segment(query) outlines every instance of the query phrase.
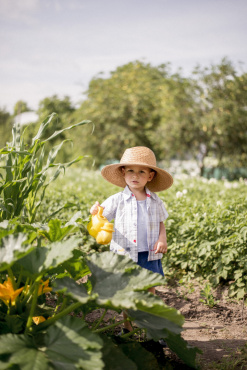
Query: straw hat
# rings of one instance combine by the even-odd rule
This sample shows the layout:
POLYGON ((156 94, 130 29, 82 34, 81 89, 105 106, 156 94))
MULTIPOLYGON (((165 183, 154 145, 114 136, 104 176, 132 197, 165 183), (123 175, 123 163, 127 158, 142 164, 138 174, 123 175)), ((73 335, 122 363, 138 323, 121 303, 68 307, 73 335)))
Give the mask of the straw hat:
POLYGON ((120 187, 125 187, 126 183, 122 173, 121 167, 131 165, 138 165, 150 168, 156 171, 154 178, 146 185, 150 191, 157 192, 167 189, 173 184, 173 179, 171 175, 166 171, 156 166, 156 159, 155 155, 152 150, 146 147, 139 146, 126 149, 120 161, 121 163, 108 165, 103 168, 101 172, 102 176, 109 182, 120 187))

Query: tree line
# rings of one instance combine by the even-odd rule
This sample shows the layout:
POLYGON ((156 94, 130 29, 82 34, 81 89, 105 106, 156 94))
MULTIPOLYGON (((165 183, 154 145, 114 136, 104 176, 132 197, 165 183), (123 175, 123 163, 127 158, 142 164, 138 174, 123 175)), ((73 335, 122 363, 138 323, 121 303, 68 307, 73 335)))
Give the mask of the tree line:
MULTIPOLYGON (((158 161, 168 161, 172 159, 196 159, 203 173, 206 158, 213 158, 216 167, 246 167, 247 153, 247 73, 236 68, 231 61, 225 58, 218 64, 202 67, 196 66, 189 77, 184 77, 180 70, 175 73, 171 73, 171 67, 169 63, 156 66, 138 61, 131 62, 117 68, 107 77, 101 74, 92 78, 79 109, 73 106, 68 95, 61 100, 55 95, 44 99, 40 102, 38 110, 39 122, 28 127, 26 134, 32 136, 41 121, 53 112, 57 112, 57 118, 52 122, 51 131, 58 130, 70 124, 86 119, 93 121, 91 126, 76 129, 71 138, 74 143, 73 150, 69 146, 62 154, 64 160, 70 160, 76 154, 90 155, 97 167, 111 160, 119 160, 124 150, 128 147, 142 145, 150 147, 156 154, 158 161)), ((13 119, 18 113, 30 110, 26 102, 20 101, 16 104, 12 115, 4 109, 0 109, 0 143, 2 148, 11 138, 11 131, 13 119)))

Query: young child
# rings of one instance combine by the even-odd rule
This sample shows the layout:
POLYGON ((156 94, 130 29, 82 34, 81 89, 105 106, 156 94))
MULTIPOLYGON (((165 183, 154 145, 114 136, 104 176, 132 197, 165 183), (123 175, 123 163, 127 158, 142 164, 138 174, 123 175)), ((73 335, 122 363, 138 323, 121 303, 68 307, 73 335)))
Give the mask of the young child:
MULTIPOLYGON (((107 218, 109 222, 114 219, 114 232, 110 246, 110 250, 121 255, 127 255, 140 266, 164 276, 161 261, 163 254, 167 252, 166 230, 163 222, 169 216, 162 201, 155 193, 169 188, 173 182, 172 176, 166 171, 156 166, 156 159, 153 151, 146 147, 140 147, 128 148, 124 153, 119 164, 106 165, 102 170, 101 174, 107 181, 124 189, 123 191, 111 196, 103 202, 101 206, 104 207, 103 215, 107 218)), ((100 202, 96 202, 89 211, 92 215, 96 214, 100 202)), ((127 320, 125 323, 125 332, 132 330, 131 324, 127 320)), ((155 292, 155 286, 148 290, 154 294, 155 292)), ((128 317, 124 312, 124 318, 128 317)))

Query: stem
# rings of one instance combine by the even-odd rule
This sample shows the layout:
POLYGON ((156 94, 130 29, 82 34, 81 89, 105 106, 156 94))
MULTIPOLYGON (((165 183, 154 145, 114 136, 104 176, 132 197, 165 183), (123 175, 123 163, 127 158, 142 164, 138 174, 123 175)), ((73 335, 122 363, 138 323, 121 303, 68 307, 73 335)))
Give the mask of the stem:
POLYGON ((107 312, 107 309, 105 309, 102 315, 99 320, 96 324, 96 325, 91 329, 96 330, 100 324, 103 320, 107 312))
POLYGON ((115 327, 125 322, 127 320, 125 319, 121 321, 111 325, 105 327, 100 329, 94 330, 93 331, 93 332, 98 333, 102 332, 115 327))
POLYGON ((10 277, 12 284, 14 290, 16 290, 16 284, 14 276, 11 268, 8 268, 8 276, 10 277))
POLYGON ((62 311, 60 312, 55 316, 46 320, 46 321, 39 324, 38 327, 39 331, 40 329, 42 330, 46 328, 51 325, 64 316, 75 310, 81 306, 82 304, 81 302, 77 302, 72 304, 62 311))
POLYGON ((64 309, 68 301, 68 297, 66 297, 63 301, 62 305, 61 306, 60 311, 61 313, 64 309))
POLYGON ((53 317, 55 317, 56 313, 58 310, 59 309, 60 312, 63 311, 65 306, 66 306, 68 299, 68 297, 66 297, 63 301, 62 306, 61 304, 60 310, 59 308, 59 304, 56 305, 54 312, 52 316, 53 317))
POLYGON ((17 286, 18 289, 21 281, 23 268, 21 265, 21 270, 16 284, 17 286))
MULTIPOLYGON (((23 299, 22 302, 23 305, 27 303, 30 299, 32 295, 32 293, 34 289, 34 284, 32 284, 29 288, 28 292, 25 294, 23 299)), ((27 278, 24 289, 23 289, 22 293, 23 295, 25 291, 26 291, 29 280, 29 278, 27 278)))
POLYGON ((35 284, 34 295, 33 293, 33 298, 30 311, 29 314, 26 326, 25 333, 27 333, 29 331, 32 324, 32 318, 34 315, 35 310, 38 296, 39 285, 39 281, 37 281, 33 284, 35 284))
POLYGON ((141 328, 137 328, 133 330, 128 333, 121 335, 121 338, 127 338, 131 336, 135 333, 141 330, 141 328))

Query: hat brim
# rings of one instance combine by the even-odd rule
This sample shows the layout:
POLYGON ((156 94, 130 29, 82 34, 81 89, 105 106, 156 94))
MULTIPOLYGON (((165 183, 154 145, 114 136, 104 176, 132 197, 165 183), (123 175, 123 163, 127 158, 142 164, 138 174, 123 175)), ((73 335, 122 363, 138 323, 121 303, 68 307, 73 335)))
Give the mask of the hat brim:
POLYGON ((125 188, 126 184, 122 171, 122 167, 126 166, 137 165, 144 167, 150 168, 156 171, 156 173, 154 177, 151 181, 147 183, 146 187, 151 191, 156 192, 162 191, 168 189, 173 183, 173 179, 171 175, 166 171, 158 167, 146 165, 142 163, 136 163, 132 164, 128 163, 121 163, 117 164, 113 164, 105 166, 101 171, 101 173, 104 179, 113 184, 120 187, 125 188))

